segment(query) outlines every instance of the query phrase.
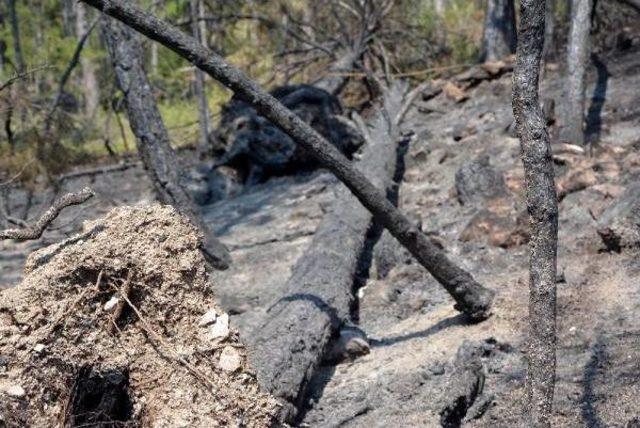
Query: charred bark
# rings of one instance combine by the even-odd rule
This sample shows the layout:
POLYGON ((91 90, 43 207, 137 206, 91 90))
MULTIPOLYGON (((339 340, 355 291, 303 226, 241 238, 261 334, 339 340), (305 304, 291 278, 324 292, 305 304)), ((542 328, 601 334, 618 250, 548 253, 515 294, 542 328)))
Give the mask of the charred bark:
MULTIPOLYGON (((319 365, 329 342, 336 334, 343 323, 348 320, 354 300, 353 289, 359 258, 364 250, 367 232, 372 224, 373 217, 346 188, 341 188, 330 212, 323 219, 310 246, 295 264, 287 286, 288 291, 272 308, 251 351, 251 358, 261 385, 285 403, 286 418, 290 421, 304 396, 305 388, 319 365)), ((366 145, 358 168, 379 188, 390 190, 393 185, 397 159, 396 148, 400 136, 397 125, 389 119, 400 109, 405 93, 406 85, 396 84, 386 95, 383 110, 378 113, 371 122, 366 145)))
POLYGON ((517 37, 516 32, 515 9, 513 0, 487 0, 481 57, 481 61, 494 62, 504 58, 514 53, 516 48, 517 37))
POLYGON ((467 272, 448 259, 444 252, 440 249, 388 200, 384 192, 371 183, 363 173, 354 167, 346 157, 307 124, 252 81, 243 73, 228 63, 213 51, 197 43, 195 39, 151 15, 144 13, 124 0, 82 0, 86 3, 121 21, 145 35, 159 42, 190 61, 226 86, 290 136, 298 144, 314 156, 320 164, 328 169, 342 181, 357 198, 395 238, 405 246, 416 258, 447 290, 456 302, 456 308, 466 314, 470 319, 478 321, 488 318, 494 292, 482 286, 467 272))
POLYGON ((527 205, 530 218, 530 263, 529 340, 527 356, 529 364, 526 383, 528 420, 527 425, 536 428, 550 427, 555 378, 556 318, 556 276, 558 209, 550 142, 538 97, 539 81, 539 68, 543 50, 545 25, 545 0, 521 0, 521 18, 516 66, 513 79, 513 108, 517 129, 521 142, 521 151, 525 174, 527 205))
MULTIPOLYGON (((199 69, 195 67, 195 91, 198 102, 199 118, 199 126, 200 130, 197 148, 200 158, 203 158, 208 151, 209 119, 209 112, 205 90, 205 77, 203 72, 199 69)), ((199 43, 204 44, 204 34, 202 34, 202 29, 199 23, 201 4, 200 0, 190 0, 190 14, 192 22, 192 30, 193 36, 197 39, 199 43)))
POLYGON ((152 90, 142 65, 142 50, 134 32, 117 21, 108 19, 104 26, 104 34, 111 58, 119 87, 124 94, 129 121, 136 139, 140 156, 154 187, 157 198, 162 203, 172 205, 199 227, 204 236, 203 251, 212 265, 220 269, 226 269, 231 261, 228 250, 214 237, 204 223, 196 206, 184 187, 176 155, 170 144, 170 139, 157 106, 152 90))
POLYGON ((564 98, 564 118, 560 137, 562 141, 574 144, 583 145, 585 140, 584 132, 585 86, 586 69, 589 58, 590 32, 591 26, 591 14, 593 7, 593 0, 572 0, 571 8, 572 18, 567 52, 566 91, 564 98))

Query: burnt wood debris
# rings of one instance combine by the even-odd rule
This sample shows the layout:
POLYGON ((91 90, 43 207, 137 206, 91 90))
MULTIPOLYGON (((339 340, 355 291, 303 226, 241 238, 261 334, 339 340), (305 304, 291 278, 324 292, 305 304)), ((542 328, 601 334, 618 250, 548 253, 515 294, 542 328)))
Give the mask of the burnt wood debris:
POLYGON ((167 47, 191 62, 230 89, 245 101, 250 103, 258 112, 277 125, 317 159, 322 166, 328 169, 341 180, 358 199, 412 254, 447 290, 456 302, 456 308, 467 315, 470 320, 479 321, 487 318, 490 314, 494 292, 478 283, 470 274, 458 266, 387 199, 384 192, 371 183, 362 172, 358 171, 344 155, 302 120, 213 51, 201 45, 194 39, 168 24, 124 1, 85 0, 85 2, 167 47))
MULTIPOLYGON (((252 361, 262 386, 285 402, 283 419, 293 421, 304 396, 305 389, 320 363, 327 347, 342 325, 349 321, 352 308, 355 303, 354 288, 360 256, 365 249, 368 231, 372 226, 373 217, 346 188, 341 187, 329 213, 325 215, 314 236, 312 243, 294 265, 285 295, 270 309, 260 334, 250 352, 252 361)), ((362 130, 367 143, 360 159, 356 165, 377 187, 391 192, 396 185, 394 178, 396 171, 398 146, 402 138, 397 120, 393 119, 393 114, 401 110, 403 103, 411 102, 404 83, 396 82, 384 93, 382 104, 367 125, 363 123, 362 130)))
POLYGON ((528 365, 526 384, 528 419, 525 425, 537 428, 550 427, 555 382, 556 348, 556 272, 558 221, 558 207, 550 141, 539 100, 539 71, 544 45, 545 21, 545 0, 522 0, 521 5, 521 15, 516 64, 513 77, 513 110, 521 146, 521 155, 525 173, 527 209, 530 217, 529 340, 527 353, 528 365))

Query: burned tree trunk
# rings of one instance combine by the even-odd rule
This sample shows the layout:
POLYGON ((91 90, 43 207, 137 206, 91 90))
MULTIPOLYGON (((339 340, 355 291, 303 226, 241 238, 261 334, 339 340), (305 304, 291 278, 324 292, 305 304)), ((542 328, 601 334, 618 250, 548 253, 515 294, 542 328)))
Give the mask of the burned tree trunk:
POLYGON ((484 27, 481 60, 489 62, 494 62, 515 53, 517 36, 516 32, 515 9, 513 0, 488 0, 487 2, 484 27))
MULTIPOLYGON (((310 246, 295 264, 284 296, 272 308, 252 349, 251 358, 262 386, 286 404, 284 417, 290 420, 304 397, 305 388, 321 362, 326 347, 344 322, 348 320, 354 300, 353 289, 359 258, 364 249, 367 233, 372 223, 372 216, 345 187, 339 191, 330 213, 323 218, 310 246)), ((366 139, 367 143, 358 167, 378 188, 389 189, 393 186, 397 160, 396 147, 400 137, 397 124, 387 118, 394 116, 401 108, 405 93, 406 85, 396 84, 385 96, 383 109, 374 118, 366 139)))
POLYGON ((104 34, 110 54, 119 87, 124 94, 129 121, 136 139, 141 159, 154 186, 155 192, 160 202, 174 206, 181 213, 189 218, 204 234, 204 253, 213 266, 222 269, 227 268, 230 262, 229 254, 225 246, 215 239, 202 220, 195 204, 183 186, 183 178, 180 172, 175 152, 171 149, 169 136, 163 122, 141 61, 143 54, 135 33, 115 20, 106 20, 104 28, 104 34))
POLYGON ((527 356, 529 364, 526 385, 528 400, 528 426, 539 428, 550 427, 555 378, 556 316, 556 273, 558 210, 550 143, 538 98, 539 68, 543 49, 545 25, 545 0, 521 0, 521 18, 517 58, 513 81, 513 108, 517 129, 521 142, 522 161, 524 166, 528 212, 530 216, 530 261, 529 340, 527 356))
POLYGON ((395 238, 407 248, 416 258, 446 289, 456 302, 456 308, 466 314, 470 319, 478 321, 488 318, 494 292, 482 286, 467 272, 449 260, 443 251, 439 248, 388 200, 384 192, 371 183, 365 175, 353 166, 351 162, 312 128, 262 89, 245 75, 211 50, 197 43, 195 39, 151 15, 144 13, 124 0, 83 0, 84 2, 125 23, 138 31, 159 42, 193 63, 233 91, 290 136, 299 145, 315 156, 320 164, 328 169, 342 181, 357 198, 395 238))
POLYGON ((566 89, 564 100, 563 122, 560 137, 562 141, 580 145, 584 144, 584 131, 585 89, 585 78, 589 55, 589 45, 593 0, 572 0, 571 5, 571 27, 567 52, 566 89))
MULTIPOLYGON (((209 112, 205 90, 205 77, 203 72, 199 69, 195 67, 195 90, 198 101, 199 117, 199 126, 200 130, 197 148, 200 157, 203 158, 208 151, 209 119, 209 112)), ((190 0, 190 16, 192 23, 192 31, 193 35, 200 43, 204 44, 204 34, 202 34, 202 29, 198 22, 201 15, 201 2, 198 0, 190 0)))

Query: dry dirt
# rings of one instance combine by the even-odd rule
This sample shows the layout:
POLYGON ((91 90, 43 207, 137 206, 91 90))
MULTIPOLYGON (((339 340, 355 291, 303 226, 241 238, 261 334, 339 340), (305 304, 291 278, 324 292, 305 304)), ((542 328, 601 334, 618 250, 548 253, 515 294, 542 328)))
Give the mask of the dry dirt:
POLYGON ((199 246, 200 237, 194 228, 172 208, 156 206, 115 208, 105 218, 88 223, 81 235, 31 254, 25 266, 25 278, 19 286, 3 292, 0 299, 0 425, 12 427, 95 426, 202 427, 214 426, 263 427, 270 424, 277 407, 274 399, 260 392, 255 378, 246 364, 245 350, 233 329, 229 330, 226 314, 216 305, 199 246))

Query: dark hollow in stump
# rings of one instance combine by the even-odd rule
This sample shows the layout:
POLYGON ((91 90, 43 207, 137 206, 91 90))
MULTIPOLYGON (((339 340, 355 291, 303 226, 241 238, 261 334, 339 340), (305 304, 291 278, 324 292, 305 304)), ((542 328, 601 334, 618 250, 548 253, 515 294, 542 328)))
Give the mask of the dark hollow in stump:
MULTIPOLYGON (((311 245, 297 261, 287 285, 287 294, 272 307, 260 334, 250 352, 250 357, 263 387, 285 403, 285 419, 292 420, 304 396, 305 387, 320 364, 326 347, 344 322, 348 320, 354 300, 353 288, 360 255, 364 251, 367 232, 372 224, 372 216, 345 187, 341 187, 331 210, 323 219, 315 234, 311 245)), ((397 125, 387 119, 401 108, 407 85, 395 84, 385 96, 383 109, 376 114, 365 137, 367 141, 361 160, 357 165, 378 188, 391 189, 397 161, 396 146, 400 137, 397 125)))
MULTIPOLYGON (((320 165, 315 158, 303 148, 295 143, 292 138, 267 119, 257 113, 253 107, 236 96, 224 106, 219 127, 214 136, 215 144, 222 144, 227 150, 217 164, 230 166, 239 171, 243 181, 251 183, 258 182, 275 175, 285 175, 316 168, 320 165)), ((270 94, 311 126, 344 154, 349 157, 362 145, 362 137, 338 118, 343 112, 342 105, 337 97, 324 90, 310 85, 302 84, 278 87, 270 94)))
POLYGON ((81 0, 88 4, 119 20, 172 50, 206 72, 253 106, 257 112, 273 122, 296 142, 314 156, 322 166, 330 170, 399 242, 403 244, 422 265, 431 273, 456 301, 455 307, 474 321, 484 320, 489 316, 494 292, 482 286, 467 272, 451 261, 441 250, 386 198, 385 192, 378 188, 337 149, 300 118, 263 90, 253 81, 214 52, 174 27, 159 19, 138 9, 129 2, 121 0, 81 0))
POLYGON ((158 200, 162 203, 171 205, 188 218, 200 229, 204 236, 202 249, 208 260, 215 268, 226 269, 230 263, 230 256, 225 246, 214 237, 202 220, 197 207, 185 187, 185 176, 181 174, 176 155, 170 144, 170 139, 157 106, 156 100, 141 62, 142 50, 134 32, 116 20, 109 19, 105 21, 103 31, 115 72, 118 85, 125 97, 127 113, 132 130, 135 136, 139 153, 145 168, 153 185, 158 200))

